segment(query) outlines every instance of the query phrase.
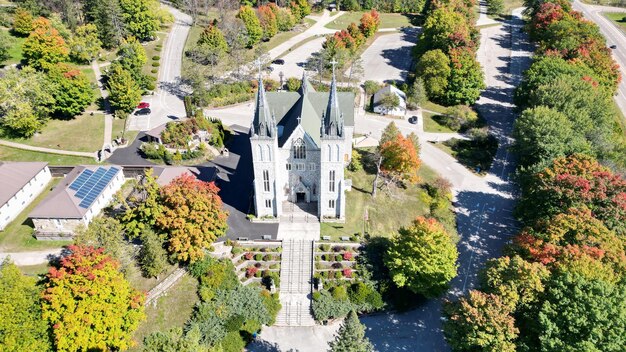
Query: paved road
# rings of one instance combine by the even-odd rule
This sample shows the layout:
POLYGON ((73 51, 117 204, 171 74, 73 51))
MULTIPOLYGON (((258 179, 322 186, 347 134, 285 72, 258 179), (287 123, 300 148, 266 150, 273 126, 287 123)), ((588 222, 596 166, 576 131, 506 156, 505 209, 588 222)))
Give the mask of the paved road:
POLYGON ((285 60, 285 64, 281 65, 271 64, 274 69, 270 75, 273 80, 280 80, 280 72, 283 72, 285 80, 290 77, 294 77, 301 78, 306 63, 311 56, 322 49, 322 45, 325 40, 325 36, 322 36, 311 40, 294 50, 283 56, 282 59, 285 60))
POLYGON ((412 50, 417 40, 418 28, 408 27, 398 32, 381 35, 366 49, 362 55, 363 65, 365 69, 363 80, 372 80, 380 82, 385 82, 405 80, 411 67, 412 50))
MULTIPOLYGON (((530 46, 519 37, 519 29, 523 24, 519 16, 503 26, 485 28, 481 32, 481 45, 477 57, 485 69, 487 88, 476 105, 489 123, 491 130, 498 138, 500 145, 493 166, 488 175, 483 178, 467 175, 445 156, 438 154, 425 143, 422 149, 422 156, 426 164, 434 168, 453 182, 457 204, 457 226, 460 238, 459 246, 459 275, 452 282, 447 298, 452 299, 474 287, 477 282, 477 274, 487 259, 498 256, 502 247, 516 231, 516 224, 511 214, 514 206, 514 187, 509 182, 509 175, 514 171, 514 164, 507 151, 514 115, 512 107, 512 89, 519 81, 519 75, 529 62, 528 55, 517 53, 523 50, 530 51, 530 46), (512 41, 515 46, 511 52, 512 41), (511 30, 514 36, 511 41, 511 30)), ((368 329, 367 334, 379 351, 449 351, 441 330, 441 300, 428 300, 413 311, 402 314, 388 314, 362 318, 368 329)))
POLYGON ((574 9, 582 12, 586 18, 596 23, 599 27, 601 32, 607 40, 607 45, 617 45, 617 49, 613 49, 613 58, 618 62, 623 79, 619 85, 617 94, 614 98, 622 112, 626 112, 626 79, 624 79, 626 76, 626 35, 623 31, 619 29, 609 20, 600 13, 605 12, 626 12, 626 9, 622 8, 593 5, 586 5, 577 0, 572 3, 574 9))
POLYGON ((182 57, 185 43, 191 26, 192 20, 190 16, 172 7, 163 4, 174 16, 175 20, 172 29, 168 35, 163 46, 161 62, 159 71, 157 89, 153 95, 144 97, 143 101, 150 103, 152 112, 149 116, 137 116, 131 115, 128 127, 129 130, 138 130, 145 131, 172 120, 173 117, 181 117, 185 116, 185 111, 183 101, 183 96, 187 94, 182 90, 181 79, 182 57))

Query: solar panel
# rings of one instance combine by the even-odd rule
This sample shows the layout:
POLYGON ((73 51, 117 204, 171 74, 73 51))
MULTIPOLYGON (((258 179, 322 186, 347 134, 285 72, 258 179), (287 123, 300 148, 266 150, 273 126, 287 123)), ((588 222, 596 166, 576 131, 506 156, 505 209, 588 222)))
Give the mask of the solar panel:
POLYGON ((77 191, 75 195, 77 198, 81 199, 79 206, 83 208, 89 208, 94 201, 98 198, 102 191, 116 174, 119 170, 119 168, 111 167, 110 169, 106 169, 100 166, 96 171, 86 170, 82 173, 70 187, 72 189, 77 191))

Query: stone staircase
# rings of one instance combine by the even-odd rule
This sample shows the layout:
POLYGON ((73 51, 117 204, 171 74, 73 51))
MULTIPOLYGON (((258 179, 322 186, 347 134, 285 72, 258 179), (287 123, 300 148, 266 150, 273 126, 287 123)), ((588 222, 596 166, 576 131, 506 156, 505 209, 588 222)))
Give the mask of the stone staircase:
POLYGON ((314 242, 310 240, 284 240, 281 262, 280 283, 280 299, 282 308, 278 314, 275 326, 311 326, 316 325, 311 314, 311 303, 313 252, 313 246, 314 242))

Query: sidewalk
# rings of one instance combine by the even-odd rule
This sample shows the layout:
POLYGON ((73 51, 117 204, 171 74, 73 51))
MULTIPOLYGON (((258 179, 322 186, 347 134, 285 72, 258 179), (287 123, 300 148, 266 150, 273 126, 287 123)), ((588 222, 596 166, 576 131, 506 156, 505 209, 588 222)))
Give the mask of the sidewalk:
POLYGON ((3 140, 0 140, 0 145, 2 145, 19 149, 47 153, 75 156, 84 157, 96 158, 96 152, 85 152, 71 151, 55 149, 39 147, 32 146, 3 140))

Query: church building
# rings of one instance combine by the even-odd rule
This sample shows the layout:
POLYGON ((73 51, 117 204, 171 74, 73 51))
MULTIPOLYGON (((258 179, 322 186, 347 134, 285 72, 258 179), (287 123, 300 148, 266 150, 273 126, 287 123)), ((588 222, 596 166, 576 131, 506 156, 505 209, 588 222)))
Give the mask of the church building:
POLYGON ((317 92, 303 73, 301 88, 296 92, 265 92, 260 75, 254 119, 250 131, 250 139, 253 157, 254 179, 254 200, 256 217, 279 217, 294 205, 305 205, 309 208, 317 209, 317 215, 320 220, 345 220, 345 200, 346 180, 344 180, 344 169, 351 159, 352 141, 354 126, 354 94, 350 92, 338 92, 334 72, 329 92, 317 92))

